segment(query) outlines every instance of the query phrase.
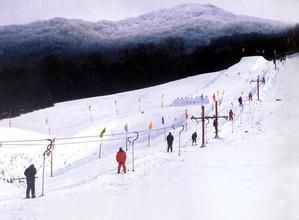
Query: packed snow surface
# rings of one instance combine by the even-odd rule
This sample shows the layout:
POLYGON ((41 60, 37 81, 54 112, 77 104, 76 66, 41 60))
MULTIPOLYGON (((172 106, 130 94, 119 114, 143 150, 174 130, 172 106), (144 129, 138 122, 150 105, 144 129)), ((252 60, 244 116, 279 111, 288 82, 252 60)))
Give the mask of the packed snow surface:
POLYGON ((134 219, 169 219, 174 220, 189 219, 266 220, 299 220, 299 138, 297 134, 299 130, 298 91, 299 76, 298 72, 299 56, 294 55, 278 63, 276 70, 273 63, 261 57, 245 57, 237 64, 223 71, 190 77, 158 86, 112 95, 59 103, 52 107, 25 114, 19 117, 0 121, 0 173, 0 219, 99 219, 103 220, 134 219), (201 117, 201 104, 204 104, 206 116, 214 116, 213 93, 219 103, 218 114, 226 117, 231 108, 235 114, 233 122, 219 118, 219 138, 216 139, 212 121, 206 120, 207 133, 204 142, 207 147, 201 148, 201 121, 191 120, 191 116, 201 117), (7 183, 11 178, 24 177, 23 172, 33 162, 38 170, 36 185, 37 199, 25 199, 26 184, 22 182, 7 183), (129 170, 126 174, 117 174, 117 165, 115 155, 119 147, 126 148, 126 135, 124 127, 127 123, 129 137, 127 156, 127 166, 129 170), (46 158, 45 167, 44 196, 38 197, 42 192, 42 173, 43 153, 49 143, 48 139, 56 138, 53 154, 53 177, 50 177, 50 156, 46 158), (174 152, 167 154, 165 136, 169 131, 174 134, 174 152), (265 77, 265 84, 260 83, 260 101, 257 101, 257 82, 249 82, 258 78, 265 77), (198 135, 197 146, 191 146, 191 135, 196 130, 198 135), (139 137, 134 143, 134 172, 133 169, 133 139, 137 136, 134 132, 139 132, 139 137), (237 100, 242 95, 244 107, 240 107, 237 100), (253 101, 249 102, 248 97, 249 90, 253 92, 253 101), (106 131, 101 139, 100 134, 105 127, 106 131), (204 97, 203 102, 197 101, 199 97, 204 97), (189 117, 186 121, 185 109, 189 117), (149 129, 150 121, 153 127, 149 129))

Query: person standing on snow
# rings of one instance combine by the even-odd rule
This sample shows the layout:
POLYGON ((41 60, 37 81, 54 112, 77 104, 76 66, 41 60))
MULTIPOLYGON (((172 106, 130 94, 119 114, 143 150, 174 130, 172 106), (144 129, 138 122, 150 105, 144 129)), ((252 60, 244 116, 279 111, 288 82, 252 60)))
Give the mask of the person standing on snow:
POLYGON ((167 146, 168 144, 167 152, 169 152, 169 149, 172 153, 172 146, 174 138, 172 134, 171 133, 170 131, 167 137, 167 146))
POLYGON ((251 101, 253 100, 252 97, 252 92, 250 90, 248 97, 250 102, 251 101))
POLYGON ((229 114, 229 121, 233 121, 233 117, 234 113, 233 113, 232 109, 230 109, 229 114))
POLYGON ((32 164, 26 169, 25 170, 24 174, 26 177, 27 188, 26 191, 26 198, 30 198, 29 193, 30 195, 30 190, 31 192, 32 198, 35 198, 35 179, 36 171, 37 173, 35 166, 34 168, 34 164, 32 164))
POLYGON ((119 149, 119 150, 116 155, 116 159, 118 163, 118 175, 120 172, 121 166, 123 169, 124 173, 126 173, 126 163, 125 165, 126 159, 126 152, 122 150, 124 149, 120 148, 119 149))
POLYGON ((239 106, 243 108, 242 97, 241 96, 238 98, 239 106))
POLYGON ((214 92, 212 98, 214 103, 215 101, 216 103, 216 96, 214 92))
POLYGON ((194 143, 196 145, 197 134, 198 133, 194 132, 191 137, 192 139, 192 147, 194 143))

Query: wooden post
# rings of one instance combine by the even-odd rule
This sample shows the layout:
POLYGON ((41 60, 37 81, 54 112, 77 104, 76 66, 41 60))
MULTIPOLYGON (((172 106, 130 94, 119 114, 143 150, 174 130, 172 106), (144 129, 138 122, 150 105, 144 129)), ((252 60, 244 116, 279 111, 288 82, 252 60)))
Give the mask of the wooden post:
POLYGON ((138 100, 139 104, 139 111, 141 114, 141 97, 139 97, 139 102, 138 100))
POLYGON ((46 139, 50 141, 50 144, 47 145, 46 151, 44 151, 43 156, 43 167, 42 182, 42 189, 41 196, 44 196, 44 180, 45 168, 45 164, 46 156, 49 156, 51 154, 52 148, 52 144, 55 139, 51 140, 52 139, 46 139))
POLYGON ((201 147, 205 147, 206 146, 205 143, 205 106, 203 105, 201 106, 202 112, 201 118, 202 120, 202 143, 201 147))
POLYGON ((152 121, 150 121, 148 128, 148 148, 150 145, 150 132, 153 127, 152 121))
POLYGON ((92 124, 93 121, 92 116, 91 110, 91 106, 89 104, 89 108, 90 118, 90 123, 92 124))
POLYGON ((50 145, 51 143, 51 161, 50 166, 51 164, 51 170, 50 177, 53 177, 53 154, 55 141, 55 137, 53 140, 52 139, 50 145))
POLYGON ((249 82, 257 82, 257 100, 260 101, 259 95, 260 91, 259 93, 260 82, 263 82, 260 80, 260 76, 258 74, 257 80, 252 80, 249 82))
POLYGON ((215 104, 215 121, 216 119, 215 128, 215 138, 219 138, 218 131, 218 101, 216 101, 215 104))
POLYGON ((185 124, 186 128, 186 129, 185 129, 187 133, 187 127, 188 114, 187 110, 185 110, 185 114, 186 126, 185 124))
POLYGON ((117 102, 115 99, 115 107, 116 115, 118 115, 117 102))
POLYGON ((228 116, 219 116, 218 113, 218 104, 216 100, 215 105, 216 111, 216 115, 212 116, 205 116, 204 110, 204 106, 202 106, 202 113, 201 117, 195 117, 193 116, 190 118, 196 120, 201 119, 202 121, 202 146, 200 147, 205 147, 205 119, 214 119, 216 124, 215 123, 215 128, 216 134, 215 138, 219 138, 218 131, 218 118, 223 118, 228 119, 228 116))
POLYGON ((126 151, 128 151, 128 140, 127 142, 128 138, 128 132, 126 130, 126 151))
POLYGON ((134 172, 135 171, 134 168, 134 140, 132 143, 132 171, 134 172))
POLYGON ((180 149, 181 143, 180 139, 181 133, 182 133, 184 129, 184 125, 181 125, 182 129, 182 130, 179 131, 179 151, 178 155, 180 156, 180 149))
POLYGON ((148 132, 148 148, 150 145, 150 129, 148 132))
POLYGON ((259 83, 260 79, 259 81, 259 76, 258 74, 257 81, 257 100, 260 101, 259 96, 259 83))
POLYGON ((42 181, 42 189, 41 196, 44 196, 44 180, 45 166, 45 152, 43 155, 43 166, 42 181))
POLYGON ((100 142, 99 154, 99 158, 101 158, 101 154, 102 142, 102 138, 100 142))
POLYGON ((134 168, 134 144, 137 139, 138 139, 139 135, 139 133, 137 132, 133 132, 136 134, 136 138, 132 141, 132 171, 134 172, 135 171, 134 168))
POLYGON ((51 163, 50 164, 51 168, 50 173, 50 177, 53 177, 53 151, 51 151, 51 162, 50 160, 51 163))

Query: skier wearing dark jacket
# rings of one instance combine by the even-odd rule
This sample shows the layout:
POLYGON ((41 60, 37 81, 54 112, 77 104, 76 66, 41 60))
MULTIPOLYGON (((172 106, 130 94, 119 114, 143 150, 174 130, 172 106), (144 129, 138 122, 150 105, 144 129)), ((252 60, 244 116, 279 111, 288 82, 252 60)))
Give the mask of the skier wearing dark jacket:
POLYGON ((242 97, 241 96, 238 98, 239 106, 243 108, 242 97))
POLYGON ((172 134, 171 133, 170 131, 167 137, 167 146, 168 144, 167 152, 169 152, 169 149, 172 153, 172 146, 174 138, 172 134))
POLYGON ((196 143, 197 134, 198 133, 194 132, 191 137, 192 139, 192 147, 194 143, 196 146, 196 143))
POLYGON ((253 98, 252 92, 250 90, 248 97, 249 97, 249 101, 252 101, 253 100, 252 96, 253 98))
POLYGON ((26 177, 27 186, 26 193, 26 198, 30 198, 29 193, 30 195, 30 190, 31 192, 32 198, 35 198, 35 181, 36 169, 32 163, 25 171, 24 174, 26 177))

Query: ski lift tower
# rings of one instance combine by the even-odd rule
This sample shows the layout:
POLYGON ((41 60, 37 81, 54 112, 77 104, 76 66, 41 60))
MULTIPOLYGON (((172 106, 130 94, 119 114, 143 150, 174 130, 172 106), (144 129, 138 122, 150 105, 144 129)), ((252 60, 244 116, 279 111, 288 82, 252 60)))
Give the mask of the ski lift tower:
POLYGON ((260 83, 263 83, 263 80, 260 80, 260 77, 259 74, 256 80, 251 80, 250 83, 255 82, 257 83, 257 100, 260 101, 259 97, 259 93, 260 83))
POLYGON ((201 117, 196 117, 192 116, 191 119, 194 120, 201 120, 202 122, 202 143, 201 147, 206 147, 205 144, 205 120, 214 119, 214 122, 216 123, 213 123, 215 128, 215 138, 219 138, 218 131, 218 119, 221 118, 225 118, 227 121, 228 117, 229 116, 222 116, 218 115, 218 101, 216 101, 215 104, 215 115, 211 116, 205 116, 205 107, 203 104, 201 107, 201 117))

